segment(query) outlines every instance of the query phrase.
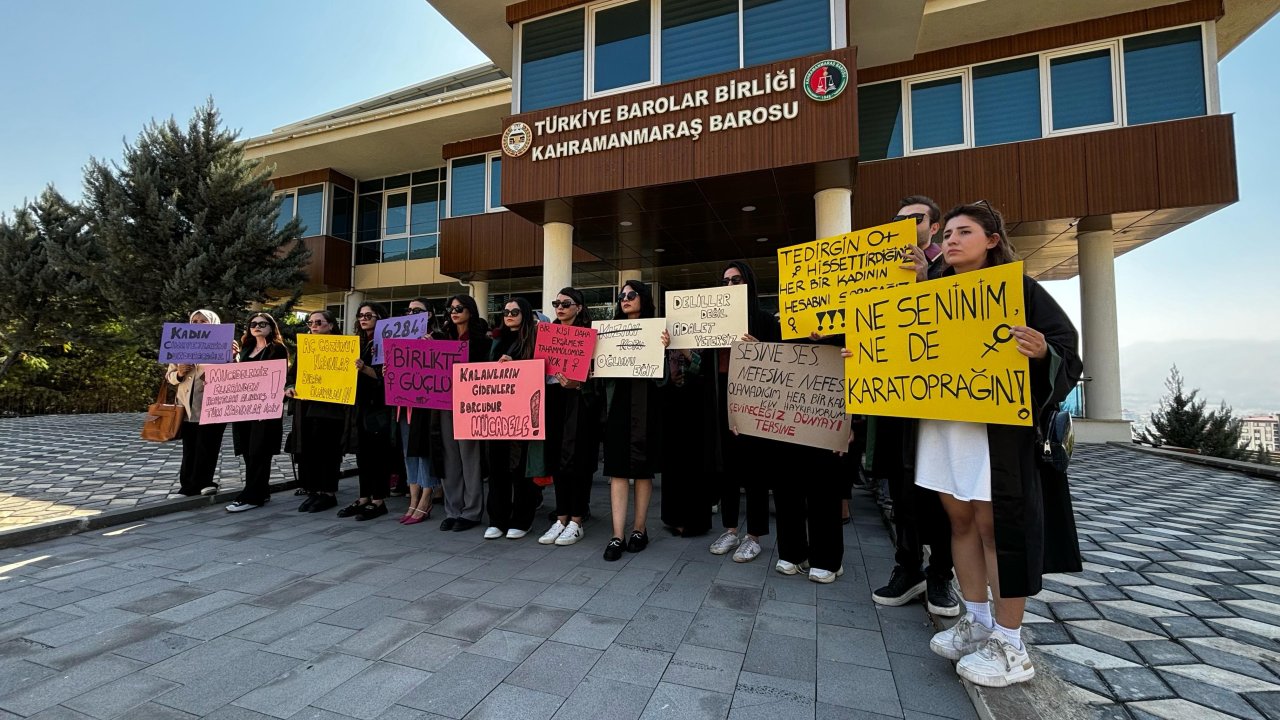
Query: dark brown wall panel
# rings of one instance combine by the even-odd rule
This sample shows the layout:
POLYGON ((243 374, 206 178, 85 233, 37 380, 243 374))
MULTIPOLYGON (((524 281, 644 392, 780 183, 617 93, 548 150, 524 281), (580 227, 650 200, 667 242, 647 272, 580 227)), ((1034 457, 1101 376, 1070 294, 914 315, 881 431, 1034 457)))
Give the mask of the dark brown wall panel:
POLYGON ((440 271, 445 274, 453 275, 474 270, 472 259, 473 238, 472 233, 472 216, 441 219, 440 248, 440 271))
POLYGON ((546 14, 573 7, 587 4, 592 0, 526 0, 506 6, 506 20, 509 25, 546 14))
POLYGON ((334 170, 325 168, 297 174, 272 178, 271 183, 275 191, 279 191, 321 183, 329 182, 355 192, 355 180, 334 170))
POLYGON ((908 61, 858 70, 859 82, 868 83, 920 74, 1115 37, 1220 18, 1223 14, 1221 0, 1189 0, 1185 2, 1009 36, 920 54, 908 61))
POLYGON ((498 151, 501 147, 501 134, 493 135, 450 143, 443 145, 441 150, 443 159, 447 160, 459 157, 498 151))
POLYGON ((1236 157, 1232 115, 1219 115, 1154 125, 1159 166, 1160 207, 1173 208, 1236 202, 1239 197, 1236 168, 1236 157))
POLYGON ((494 269, 503 267, 502 217, 503 213, 487 213, 479 215, 472 216, 471 234, 472 264, 475 269, 494 269))
POLYGON ((957 152, 959 167, 958 202, 972 202, 978 200, 986 200, 994 207, 1001 212, 1007 223, 1019 222, 1024 216, 1022 205, 1022 180, 1018 144, 1006 144, 957 152))
POLYGON ((1065 137, 1050 138, 1018 144, 1020 151, 1020 173, 1024 179, 1023 208, 1024 220, 1076 217, 1087 213, 1088 202, 1085 151, 1086 135, 1070 135, 1065 137))
POLYGON ((503 255, 500 268, 521 268, 536 267, 541 264, 542 256, 541 228, 510 212, 500 213, 502 224, 502 241, 503 255))
POLYGON ((1087 134, 1086 155, 1088 202, 1088 216, 1151 209, 1160 206, 1159 183, 1153 181, 1158 175, 1155 126, 1148 125, 1087 134))

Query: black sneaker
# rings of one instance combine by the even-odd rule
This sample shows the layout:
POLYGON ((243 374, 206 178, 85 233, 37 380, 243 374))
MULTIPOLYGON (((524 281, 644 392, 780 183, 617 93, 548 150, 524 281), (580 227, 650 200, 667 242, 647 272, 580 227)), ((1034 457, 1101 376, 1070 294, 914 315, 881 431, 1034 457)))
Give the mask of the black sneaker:
POLYGON ((300 488, 295 489, 294 496, 302 496, 310 494, 309 491, 302 487, 298 487, 300 488))
POLYGON ((456 519, 447 517, 443 519, 439 526, 439 530, 444 531, 451 531, 456 523, 456 519))
POLYGON ((926 581, 924 575, 918 571, 912 574, 900 566, 895 566, 888 585, 873 591, 873 601, 877 604, 888 606, 901 606, 919 597, 926 590, 926 581))
POLYGON ((938 579, 931 578, 927 579, 926 600, 928 612, 943 617, 956 617, 960 615, 960 606, 952 591, 950 579, 938 579))
POLYGON ((479 521, 460 518, 455 520, 452 530, 455 532, 463 532, 474 528, 481 524, 479 521))
POLYGON ((364 506, 359 502, 357 501, 343 508, 337 512, 337 517, 342 518, 352 517, 360 513, 364 506))
POLYGON ((647 546, 649 542, 647 532, 636 530, 631 534, 627 543, 626 550, 632 553, 637 553, 643 551, 647 546))
POLYGON ((298 512, 312 512, 316 501, 318 497, 318 494, 309 494, 305 500, 297 507, 298 512))
POLYGON ((309 512, 314 513, 325 511, 337 506, 337 501, 334 495, 326 493, 316 493, 312 498, 309 512))
POLYGON ((614 537, 609 542, 604 551, 603 558, 607 561, 617 561, 622 557, 624 546, 623 542, 621 538, 614 537))
POLYGON ((371 503, 364 506, 356 517, 356 521, 367 521, 388 514, 388 511, 384 503, 371 503))

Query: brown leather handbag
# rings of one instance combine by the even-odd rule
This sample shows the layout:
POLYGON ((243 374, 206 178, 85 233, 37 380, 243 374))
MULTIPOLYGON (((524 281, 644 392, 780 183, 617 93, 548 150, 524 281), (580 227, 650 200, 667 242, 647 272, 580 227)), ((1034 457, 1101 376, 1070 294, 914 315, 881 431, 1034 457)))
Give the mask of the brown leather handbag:
POLYGON ((184 408, 169 398, 169 383, 162 380, 155 402, 149 406, 141 432, 142 439, 157 442, 165 442, 174 440, 179 437, 186 416, 184 408))

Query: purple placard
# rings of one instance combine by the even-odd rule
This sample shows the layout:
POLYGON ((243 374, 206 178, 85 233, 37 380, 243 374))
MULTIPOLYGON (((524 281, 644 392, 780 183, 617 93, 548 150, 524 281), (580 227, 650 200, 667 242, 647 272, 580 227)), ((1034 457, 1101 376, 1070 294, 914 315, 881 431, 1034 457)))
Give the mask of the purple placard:
POLYGON ((418 339, 387 339, 384 344, 385 355, 383 369, 386 404, 407 407, 437 409, 452 409, 453 363, 467 361, 468 342, 418 339))
POLYGON ((230 324, 164 323, 159 352, 159 362, 166 364, 215 364, 226 363, 231 360, 231 350, 234 339, 235 326, 230 324))
POLYGON ((429 332, 430 312, 420 314, 389 318, 376 322, 372 345, 370 365, 380 365, 384 363, 384 343, 391 339, 425 339, 429 332))

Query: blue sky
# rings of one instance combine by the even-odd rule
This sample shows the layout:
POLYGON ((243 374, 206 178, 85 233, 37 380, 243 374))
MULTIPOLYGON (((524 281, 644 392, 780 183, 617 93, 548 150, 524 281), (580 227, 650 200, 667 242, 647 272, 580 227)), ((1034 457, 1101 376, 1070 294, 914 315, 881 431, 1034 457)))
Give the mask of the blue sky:
MULTIPOLYGON (((0 211, 4 213, 51 182, 72 198, 79 195, 82 168, 90 156, 113 159, 150 118, 187 117, 193 107, 212 95, 230 127, 239 128, 245 137, 485 60, 423 0, 380 0, 358 3, 347 0, 229 0, 213 3, 179 3, 168 0, 101 2, 57 0, 6 0, 0 3, 0 26, 8 31, 0 50, 0 91, 7 108, 0 116, 0 211)), ((1187 339, 1280 340, 1277 282, 1270 274, 1277 265, 1277 171, 1280 155, 1274 124, 1280 113, 1280 89, 1273 71, 1280 66, 1280 20, 1274 19, 1220 63, 1221 110, 1235 114, 1241 202, 1191 226, 1127 254, 1116 262, 1121 346, 1137 342, 1187 339)), ((1050 283, 1050 289, 1072 315, 1079 317, 1076 281, 1050 283)))

